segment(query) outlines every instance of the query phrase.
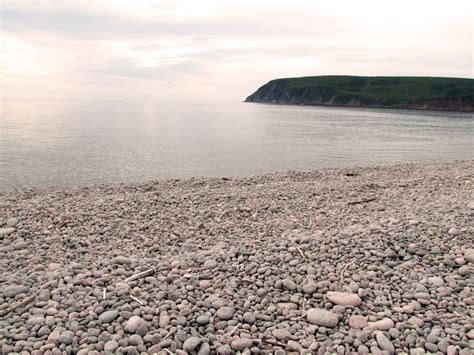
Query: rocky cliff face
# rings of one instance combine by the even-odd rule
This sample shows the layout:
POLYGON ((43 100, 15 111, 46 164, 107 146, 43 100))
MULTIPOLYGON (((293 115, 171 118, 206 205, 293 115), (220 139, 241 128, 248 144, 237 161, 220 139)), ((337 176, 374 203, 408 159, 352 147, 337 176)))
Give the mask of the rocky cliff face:
POLYGON ((329 88, 317 87, 305 87, 289 88, 283 83, 277 81, 275 82, 270 82, 259 89, 254 93, 246 98, 245 102, 267 103, 272 104, 332 106, 355 107, 392 108, 428 110, 463 111, 470 112, 474 111, 474 101, 472 97, 463 97, 444 99, 436 99, 416 100, 406 103, 386 103, 354 94, 342 94, 329 88))

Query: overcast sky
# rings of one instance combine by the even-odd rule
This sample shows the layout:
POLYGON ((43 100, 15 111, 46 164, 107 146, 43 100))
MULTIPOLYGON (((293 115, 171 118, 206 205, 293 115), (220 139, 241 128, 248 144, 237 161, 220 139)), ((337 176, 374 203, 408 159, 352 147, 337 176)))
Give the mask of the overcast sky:
POLYGON ((375 75, 405 75, 473 77, 473 7, 470 0, 346 1, 293 0, 289 1, 223 0, 170 1, 151 0, 1 0, 1 82, 3 99, 139 99, 176 100, 241 100, 272 78, 332 74, 375 75))

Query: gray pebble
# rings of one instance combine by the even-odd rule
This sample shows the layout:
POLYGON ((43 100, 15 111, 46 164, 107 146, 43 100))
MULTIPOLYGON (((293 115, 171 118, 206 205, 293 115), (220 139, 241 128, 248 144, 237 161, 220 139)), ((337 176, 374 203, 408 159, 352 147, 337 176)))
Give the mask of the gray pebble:
POLYGON ((114 321, 119 315, 119 312, 116 310, 108 310, 110 311, 106 311, 100 314, 98 319, 103 323, 110 323, 114 321))
POLYGON ((189 352, 193 350, 198 347, 201 342, 201 340, 197 337, 191 337, 187 339, 186 339, 183 344, 183 349, 184 351, 189 352))

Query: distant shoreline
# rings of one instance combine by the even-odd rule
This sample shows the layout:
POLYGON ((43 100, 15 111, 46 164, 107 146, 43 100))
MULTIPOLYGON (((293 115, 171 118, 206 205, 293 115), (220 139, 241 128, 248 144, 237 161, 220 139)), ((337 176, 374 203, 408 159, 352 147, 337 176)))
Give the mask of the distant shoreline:
POLYGON ((245 102, 298 105, 322 106, 405 109, 456 112, 474 112, 474 79, 464 78, 388 76, 373 76, 326 75, 328 76, 316 76, 275 79, 270 81, 246 98, 245 102))
POLYGON ((408 111, 429 112, 433 112, 440 113, 438 112, 461 113, 474 113, 474 110, 457 110, 441 109, 429 108, 403 107, 381 106, 357 105, 352 106, 348 105, 322 104, 307 104, 285 103, 272 102, 256 101, 247 101, 245 100, 241 103, 246 103, 266 105, 284 106, 299 107, 312 107, 335 108, 358 109, 378 109, 400 111, 408 111))

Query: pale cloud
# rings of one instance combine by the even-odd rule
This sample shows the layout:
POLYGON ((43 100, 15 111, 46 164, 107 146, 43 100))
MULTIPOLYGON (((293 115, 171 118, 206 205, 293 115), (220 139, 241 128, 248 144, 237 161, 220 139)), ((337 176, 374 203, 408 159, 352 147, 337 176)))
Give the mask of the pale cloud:
POLYGON ((472 8, 470 1, 403 1, 393 2, 369 1, 261 1, 203 0, 199 1, 129 0, 76 1, 72 0, 2 0, 1 29, 2 38, 1 57, 2 91, 4 99, 59 98, 119 98, 202 99, 206 98, 240 100, 267 81, 279 77, 332 74, 377 75, 423 75, 473 77, 472 8))

